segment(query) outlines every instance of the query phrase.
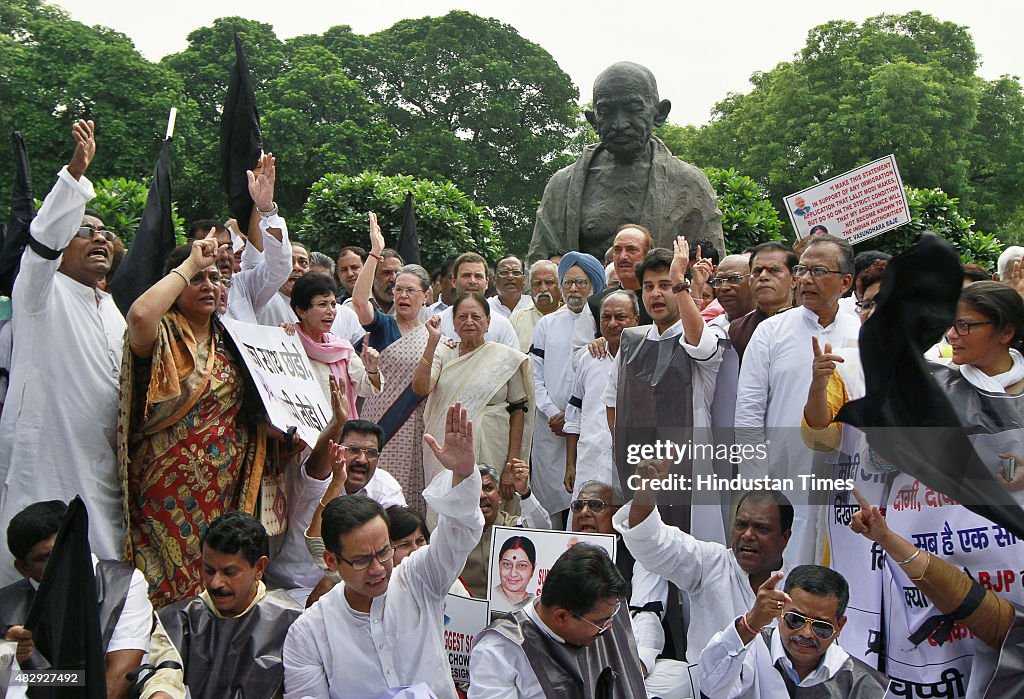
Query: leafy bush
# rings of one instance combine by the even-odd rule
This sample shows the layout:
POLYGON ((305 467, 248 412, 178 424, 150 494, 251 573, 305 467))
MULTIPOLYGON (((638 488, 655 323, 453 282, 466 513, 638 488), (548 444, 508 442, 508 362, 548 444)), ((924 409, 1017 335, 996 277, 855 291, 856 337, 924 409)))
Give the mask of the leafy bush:
MULTIPOLYGON (((148 191, 148 185, 138 181, 120 177, 103 179, 95 184, 96 197, 88 204, 88 208, 95 211, 103 221, 108 229, 118 235, 127 248, 133 239, 145 208, 148 191)), ((184 220, 176 213, 176 206, 172 205, 172 215, 178 245, 185 242, 184 220)))
POLYGON ((768 241, 781 241, 785 239, 782 233, 783 224, 776 210, 755 181, 733 169, 721 169, 709 167, 704 170, 718 198, 718 206, 722 213, 722 222, 727 250, 723 254, 738 253, 751 246, 768 241))
POLYGON ((412 192, 415 203, 419 248, 423 264, 429 270, 435 269, 446 256, 475 251, 494 263, 505 251, 501 238, 491 231, 491 223, 484 210, 450 182, 415 179, 410 176, 387 176, 371 172, 364 172, 354 176, 327 174, 312 186, 309 197, 303 208, 303 220, 297 237, 311 248, 333 256, 345 245, 359 245, 369 250, 368 212, 376 212, 388 246, 396 246, 401 228, 401 210, 407 192, 412 192))

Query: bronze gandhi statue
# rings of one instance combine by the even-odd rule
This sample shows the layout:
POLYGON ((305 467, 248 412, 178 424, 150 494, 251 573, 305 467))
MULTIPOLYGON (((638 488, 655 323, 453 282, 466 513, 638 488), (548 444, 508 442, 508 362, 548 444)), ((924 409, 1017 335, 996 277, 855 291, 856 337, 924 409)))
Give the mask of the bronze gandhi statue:
POLYGON ((665 145, 652 134, 654 127, 664 124, 672 103, 659 99, 655 77, 647 68, 631 62, 619 62, 604 70, 594 82, 593 109, 584 113, 602 141, 587 147, 582 156, 572 165, 558 171, 548 182, 538 211, 528 257, 531 262, 546 257, 553 250, 578 250, 602 259, 620 224, 641 223, 653 232, 657 245, 671 249, 675 236, 683 235, 692 243, 699 239, 711 240, 723 255, 725 251, 721 217, 711 185, 701 170, 674 157, 665 145))

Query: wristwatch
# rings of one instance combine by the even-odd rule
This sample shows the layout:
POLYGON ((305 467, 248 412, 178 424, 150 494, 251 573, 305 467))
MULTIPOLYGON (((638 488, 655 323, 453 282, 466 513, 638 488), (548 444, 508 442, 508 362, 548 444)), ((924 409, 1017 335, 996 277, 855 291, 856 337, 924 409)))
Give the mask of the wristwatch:
POLYGON ((687 279, 686 281, 676 284, 672 286, 672 292, 675 294, 690 290, 690 283, 687 279))
POLYGON ((260 217, 264 219, 268 219, 278 214, 278 207, 275 201, 272 209, 268 211, 264 211, 255 206, 257 212, 260 217))

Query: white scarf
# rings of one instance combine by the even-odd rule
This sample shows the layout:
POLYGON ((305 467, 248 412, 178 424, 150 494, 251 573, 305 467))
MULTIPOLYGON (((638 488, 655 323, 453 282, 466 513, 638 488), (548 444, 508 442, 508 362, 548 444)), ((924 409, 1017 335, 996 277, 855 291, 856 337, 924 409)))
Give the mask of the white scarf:
POLYGON ((961 375, 974 387, 985 392, 999 394, 1005 393, 1006 388, 1024 380, 1024 356, 1018 351, 1014 349, 1009 349, 1010 354, 1013 364, 1009 371, 993 376, 988 376, 976 367, 966 364, 960 366, 961 375))

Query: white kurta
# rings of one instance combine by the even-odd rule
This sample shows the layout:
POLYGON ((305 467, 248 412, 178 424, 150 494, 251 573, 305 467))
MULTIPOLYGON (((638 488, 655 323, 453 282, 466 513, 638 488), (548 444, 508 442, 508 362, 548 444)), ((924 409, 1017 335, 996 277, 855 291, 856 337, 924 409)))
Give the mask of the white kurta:
POLYGON ((509 309, 502 303, 497 295, 488 298, 487 300, 492 312, 492 316, 497 313, 509 319, 513 313, 524 309, 532 308, 534 304, 532 299, 528 294, 523 294, 516 305, 514 309, 509 309))
POLYGON ((288 239, 287 227, 283 218, 276 215, 266 219, 261 218, 259 224, 264 240, 264 253, 257 253, 254 248, 246 258, 246 265, 242 270, 232 275, 227 304, 227 316, 244 322, 256 324, 258 315, 270 300, 278 295, 279 289, 287 280, 292 271, 291 245, 288 239), (270 235, 267 231, 270 227, 282 229, 282 241, 270 235))
MULTIPOLYGON (((124 514, 115 454, 119 380, 123 340, 126 323, 109 295, 79 283, 57 271, 61 258, 47 261, 26 247, 13 292, 13 346, 11 383, 0 425, 0 531, 5 532, 12 517, 32 503, 54 499, 69 500, 81 493, 89 512, 92 551, 102 558, 121 559, 124 551, 124 514)), ((80 227, 86 203, 95 195, 89 180, 76 181, 64 168, 31 226, 32 237, 56 251, 65 248, 80 227)), ((19 579, 6 546, 0 548, 0 585, 19 579)))
POLYGON ((578 314, 564 307, 541 318, 535 326, 530 354, 532 358, 532 368, 537 416, 533 433, 532 452, 531 487, 545 509, 552 514, 568 509, 570 497, 564 486, 566 445, 565 438, 554 434, 547 424, 549 419, 566 411, 572 391, 573 376, 570 353, 573 328, 578 314))
MULTIPOLYGON (((488 330, 485 335, 486 340, 504 344, 516 350, 520 349, 519 339, 509 320, 501 315, 491 313, 488 330)), ((452 307, 448 307, 438 314, 441 318, 441 333, 448 339, 459 340, 454 328, 452 307)))
MULTIPOLYGON (((747 574, 740 566, 732 550, 718 543, 698 540, 676 528, 663 523, 657 508, 642 522, 635 527, 629 527, 630 504, 618 510, 613 519, 614 527, 622 534, 624 543, 637 562, 653 573, 665 577, 690 597, 691 618, 687 632, 687 660, 696 663, 700 652, 714 635, 752 607, 756 598, 747 574)), ((788 575, 789 566, 784 563, 782 570, 788 575)))
MULTIPOLYGON (((768 443, 768 467, 773 478, 792 478, 795 489, 786 493, 795 508, 793 534, 787 548, 792 560, 804 563, 818 563, 824 534, 814 526, 815 519, 810 509, 810 493, 802 488, 797 475, 812 473, 813 454, 804 444, 799 430, 811 380, 813 355, 812 337, 817 337, 821 349, 829 342, 835 350, 856 344, 861 324, 855 316, 839 311, 830 326, 822 327, 815 313, 801 306, 768 318, 756 327, 744 353, 737 390, 735 422, 737 440, 746 443, 768 443)), ((764 475, 763 471, 749 474, 755 477, 764 475)), ((763 468, 765 464, 757 462, 757 468, 763 468)))
POLYGON ((302 614, 291 626, 283 649, 286 699, 311 697, 337 699, 364 699, 382 694, 390 688, 425 682, 439 699, 457 699, 444 646, 444 599, 482 533, 483 517, 478 506, 481 484, 480 475, 475 468, 471 476, 452 488, 452 473, 443 470, 423 492, 428 505, 440 517, 430 545, 411 554, 392 573, 387 593, 372 600, 369 614, 352 610, 344 595, 344 585, 338 585, 302 614))
POLYGON ((573 498, 577 496, 583 484, 588 481, 595 480, 606 483, 613 483, 616 477, 612 449, 612 434, 608 427, 606 407, 602 399, 614 362, 614 357, 607 353, 603 359, 598 359, 585 352, 576 367, 570 403, 566 410, 565 432, 579 435, 577 447, 576 476, 573 498))

